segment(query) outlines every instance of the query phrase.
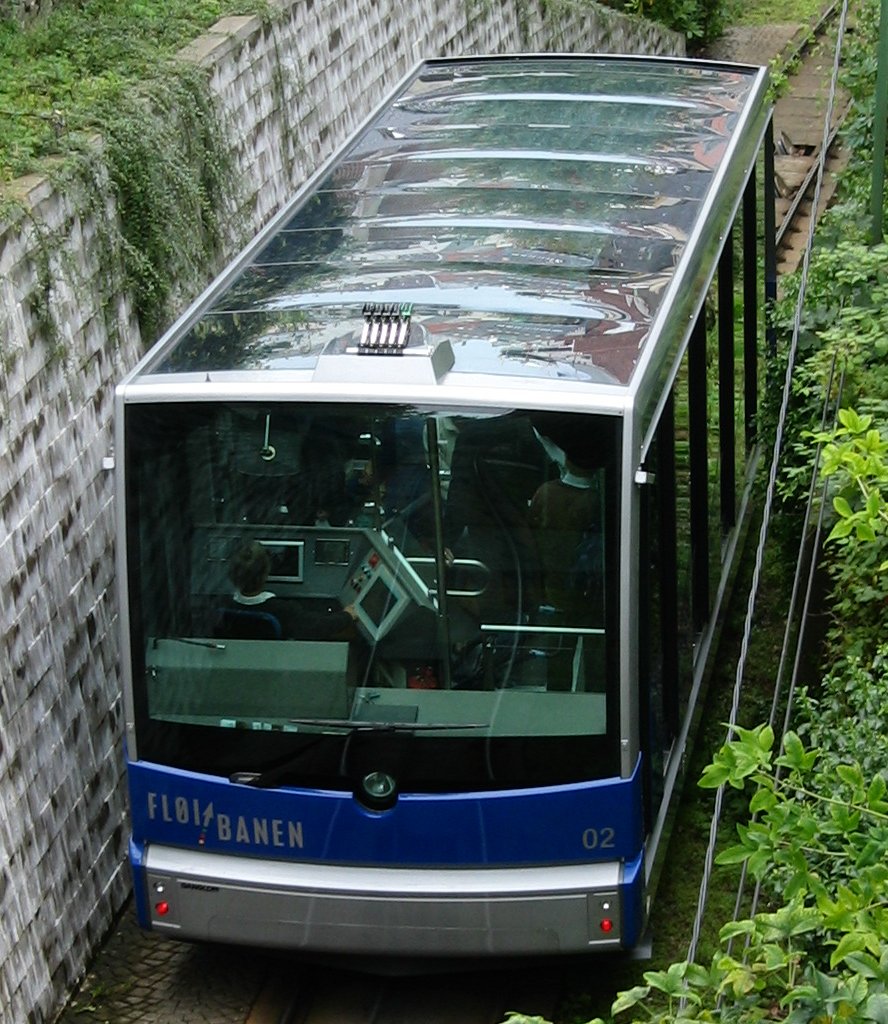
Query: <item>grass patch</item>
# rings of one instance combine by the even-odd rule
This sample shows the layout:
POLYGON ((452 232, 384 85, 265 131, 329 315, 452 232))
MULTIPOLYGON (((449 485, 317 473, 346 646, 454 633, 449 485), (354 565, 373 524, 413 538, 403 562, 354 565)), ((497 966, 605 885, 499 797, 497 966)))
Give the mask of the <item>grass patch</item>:
POLYGON ((740 27, 750 27, 774 24, 794 23, 815 24, 819 19, 821 12, 829 5, 823 0, 754 0, 747 4, 736 4, 730 24, 740 27))
POLYGON ((40 169, 42 159, 82 151, 86 137, 105 130, 108 110, 113 110, 121 99, 147 81, 161 77, 165 67, 176 51, 225 15, 269 14, 267 0, 59 0, 49 15, 24 29, 11 21, 0 22, 0 182, 40 169))

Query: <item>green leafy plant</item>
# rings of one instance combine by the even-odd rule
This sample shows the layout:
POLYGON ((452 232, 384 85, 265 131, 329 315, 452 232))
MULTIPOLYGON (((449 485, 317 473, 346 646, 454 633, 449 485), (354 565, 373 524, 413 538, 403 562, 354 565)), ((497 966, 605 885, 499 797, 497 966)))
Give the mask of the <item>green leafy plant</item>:
POLYGON ((824 560, 832 585, 831 609, 833 624, 830 634, 834 651, 843 651, 869 658, 882 639, 888 620, 888 442, 874 425, 874 416, 840 408, 838 415, 839 426, 832 430, 807 434, 811 441, 823 444, 821 473, 824 479, 832 483, 832 509, 834 516, 825 547, 824 560))
MULTIPOLYGON (((822 475, 839 481, 840 490, 832 502, 838 518, 829 535, 828 541, 837 541, 847 548, 858 542, 875 543, 888 532, 888 443, 872 425, 873 417, 869 415, 860 416, 852 409, 840 409, 838 415, 840 426, 833 431, 814 435, 814 440, 827 442, 823 455, 822 475)), ((879 564, 878 572, 886 572, 888 562, 879 564)))
POLYGON ((799 730, 812 745, 822 749, 822 758, 827 756, 837 763, 858 763, 866 775, 886 774, 888 763, 885 753, 885 723, 888 719, 888 644, 879 643, 872 657, 863 657, 855 653, 841 653, 831 660, 829 670, 820 681, 815 693, 804 689, 799 695, 797 712, 799 730))
MULTIPOLYGON (((872 412, 888 409, 888 274, 888 245, 868 247, 858 240, 844 240, 816 252, 810 266, 807 295, 799 335, 800 356, 793 377, 793 390, 786 432, 787 440, 782 458, 779 491, 785 509, 802 508, 810 485, 815 449, 810 437, 819 428, 825 399, 872 412)), ((779 334, 791 335, 799 279, 790 279, 775 317, 779 334)), ((775 417, 773 407, 769 405, 767 415, 775 417)))
MULTIPOLYGON (((206 72, 194 65, 172 59, 178 49, 224 14, 268 12, 265 0, 141 0, 92 0, 91 4, 57 3, 49 14, 26 28, 0 21, 0 180, 39 166, 45 169, 60 190, 79 197, 78 204, 96 226, 99 262, 110 293, 126 291, 133 297, 144 337, 151 341, 169 320, 183 297, 197 293, 219 266, 229 239, 237 235, 240 200, 228 136, 211 96, 206 72), (117 217, 109 216, 108 188, 115 195, 117 217)), ((64 251, 35 223, 41 243, 41 286, 34 296, 34 318, 54 359, 65 356, 51 310, 49 278, 59 260, 44 254, 64 251)), ((103 311, 111 343, 118 335, 116 304, 110 302, 103 311)))
POLYGON ((118 97, 113 110, 106 111, 105 152, 121 222, 121 241, 126 279, 134 297, 145 337, 153 338, 165 324, 176 299, 200 289, 222 255, 226 226, 232 228, 238 203, 233 161, 223 126, 213 104, 205 78, 198 68, 188 65, 171 65, 165 79, 152 81, 147 89, 118 97))
POLYGON ((691 46, 700 45, 715 38, 721 33, 728 21, 727 5, 720 0, 624 0, 621 6, 623 10, 660 23, 673 30, 684 34, 691 46))
MULTIPOLYGON (((624 1022, 748 1022, 776 1020, 797 1024, 819 1021, 882 1022, 888 1019, 888 784, 881 773, 867 779, 859 765, 837 762, 829 752, 807 747, 795 732, 786 735, 782 752, 774 751, 774 733, 768 725, 750 729, 736 728, 735 737, 723 745, 702 774, 701 787, 727 786, 750 793, 750 820, 738 829, 738 843, 719 854, 719 863, 746 863, 754 876, 769 883, 773 896, 781 895, 775 907, 724 925, 719 935, 723 946, 706 966, 685 961, 643 974, 644 983, 617 994, 610 1016, 624 1022), (743 948, 735 955, 730 945, 739 940, 743 948)), ((513 1015, 508 1024, 529 1024, 528 1019, 513 1015)))

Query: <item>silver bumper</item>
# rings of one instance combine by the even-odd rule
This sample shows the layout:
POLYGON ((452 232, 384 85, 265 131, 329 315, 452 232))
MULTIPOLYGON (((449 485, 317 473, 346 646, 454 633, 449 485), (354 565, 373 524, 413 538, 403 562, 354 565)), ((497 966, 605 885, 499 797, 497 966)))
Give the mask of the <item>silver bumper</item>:
POLYGON ((525 955, 619 949, 622 929, 619 901, 620 864, 616 863, 502 869, 374 868, 284 862, 187 851, 152 844, 145 858, 147 894, 151 928, 177 938, 321 952, 406 956, 525 955))

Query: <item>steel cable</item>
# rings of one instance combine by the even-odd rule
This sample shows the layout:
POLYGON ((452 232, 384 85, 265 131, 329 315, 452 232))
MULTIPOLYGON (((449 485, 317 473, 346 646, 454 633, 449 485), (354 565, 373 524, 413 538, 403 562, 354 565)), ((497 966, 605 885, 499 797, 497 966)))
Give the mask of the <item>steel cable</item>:
MULTIPOLYGON (((839 63, 847 18, 848 1, 843 0, 836 44, 830 89, 824 123, 824 129, 807 240, 804 252, 791 341, 789 347, 780 408, 774 443, 753 574, 748 597, 746 615, 726 736, 726 743, 735 734, 744 674, 765 548, 776 486, 776 481, 791 390, 792 377, 798 348, 802 312, 804 305, 810 261, 828 145, 829 132, 835 101, 839 63)), ((714 863, 715 849, 724 798, 725 783, 717 788, 696 912, 687 958, 689 962, 695 961, 708 899, 708 889, 714 863)))
MULTIPOLYGON (((768 724, 773 728, 776 719, 782 693, 783 673, 788 654, 802 574, 804 555, 817 487, 822 446, 820 441, 816 448, 811 470, 811 480, 801 532, 796 569, 780 660, 778 667, 768 724)), ((789 727, 813 585, 822 530, 828 484, 824 483, 821 489, 817 521, 812 541, 805 593, 795 645, 794 663, 787 696, 779 752, 783 753, 783 739, 789 727)), ((821 414, 821 431, 826 429, 836 361, 835 355, 832 361, 821 414)), ((747 861, 742 864, 735 903, 733 921, 739 920, 747 876, 747 861)), ((752 917, 756 913, 761 887, 760 882, 756 879, 748 916, 752 917)), ((844 371, 840 379, 832 420, 834 425, 844 382, 844 371)), ((733 938, 728 941, 727 952, 731 953, 733 938)), ((758 814, 753 814, 751 821, 757 820, 758 814)), ((747 934, 746 943, 748 948, 750 938, 747 934)), ((780 771, 778 766, 776 773, 779 779, 780 771)))

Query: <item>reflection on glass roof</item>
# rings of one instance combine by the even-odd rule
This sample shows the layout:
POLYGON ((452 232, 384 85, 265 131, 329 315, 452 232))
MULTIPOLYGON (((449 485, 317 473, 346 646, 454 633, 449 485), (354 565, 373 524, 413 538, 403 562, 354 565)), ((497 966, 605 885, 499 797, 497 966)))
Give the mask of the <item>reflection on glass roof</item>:
POLYGON ((455 354, 453 373, 483 372, 628 384, 661 302, 688 243, 754 83, 755 69, 627 58, 540 58, 437 61, 426 65, 355 142, 196 323, 164 356, 152 372, 284 369, 312 370, 322 351, 342 351, 360 335, 365 302, 413 303, 413 320, 426 338, 449 339, 455 354))

